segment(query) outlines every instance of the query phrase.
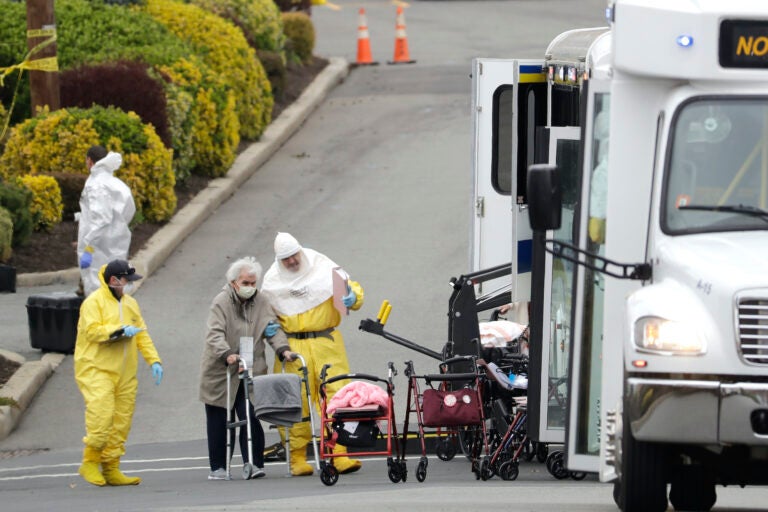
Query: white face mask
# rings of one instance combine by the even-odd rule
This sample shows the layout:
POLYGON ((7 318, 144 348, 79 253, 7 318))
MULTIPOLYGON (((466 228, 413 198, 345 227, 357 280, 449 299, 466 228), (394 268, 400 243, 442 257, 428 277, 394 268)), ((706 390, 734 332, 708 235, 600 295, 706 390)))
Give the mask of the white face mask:
POLYGON ((245 300, 250 299, 256 292, 256 288, 251 286, 239 286, 236 292, 239 297, 245 300))
POLYGON ((132 282, 128 282, 124 285, 107 285, 111 288, 117 290, 122 290, 122 294, 127 295, 128 295, 132 294, 135 290, 135 284, 132 282))

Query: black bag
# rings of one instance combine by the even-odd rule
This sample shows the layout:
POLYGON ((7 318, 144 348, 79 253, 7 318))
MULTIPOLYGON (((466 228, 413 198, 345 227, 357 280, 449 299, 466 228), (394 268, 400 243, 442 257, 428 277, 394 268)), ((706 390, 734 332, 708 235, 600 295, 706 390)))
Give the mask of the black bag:
POLYGON ((363 421, 335 421, 332 426, 334 431, 337 435, 336 443, 349 447, 370 447, 375 445, 380 433, 376 420, 365 420, 363 421))

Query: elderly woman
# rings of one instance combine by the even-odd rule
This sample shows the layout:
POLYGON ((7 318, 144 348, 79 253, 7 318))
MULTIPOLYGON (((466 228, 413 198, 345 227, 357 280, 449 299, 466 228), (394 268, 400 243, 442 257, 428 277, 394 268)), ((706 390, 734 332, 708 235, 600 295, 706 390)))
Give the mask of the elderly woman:
MULTIPOLYGON (((226 435, 230 435, 230 445, 234 447, 234 428, 227 434, 226 429, 228 411, 234 410, 241 421, 246 418, 246 404, 243 382, 238 376, 241 346, 244 351, 252 348, 253 361, 248 363, 252 375, 266 375, 265 341, 270 344, 279 359, 293 361, 294 355, 289 349, 285 334, 279 328, 275 314, 267 301, 257 290, 263 269, 253 257, 246 257, 232 263, 226 273, 227 283, 213 300, 207 320, 207 333, 202 357, 199 398, 205 405, 210 469, 209 480, 229 480, 230 476, 226 469, 227 464, 226 435), (227 395, 227 372, 230 372, 230 389, 227 395)), ((263 468, 264 433, 260 423, 255 419, 253 408, 249 403, 251 434, 255 469, 251 472, 244 466, 244 478, 259 478, 265 475, 263 468)), ((239 441, 244 463, 249 463, 246 428, 241 427, 239 441)))

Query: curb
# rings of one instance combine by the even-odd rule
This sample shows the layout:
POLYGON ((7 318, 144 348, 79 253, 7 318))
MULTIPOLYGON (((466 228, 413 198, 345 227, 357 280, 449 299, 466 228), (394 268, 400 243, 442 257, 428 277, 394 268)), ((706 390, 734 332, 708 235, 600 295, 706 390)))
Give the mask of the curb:
MULTIPOLYGON (((271 157, 297 130, 320 104, 331 90, 345 79, 349 72, 349 64, 344 58, 332 57, 326 67, 292 104, 283 111, 280 116, 271 123, 258 141, 253 143, 239 155, 225 176, 213 180, 184 207, 173 216, 170 221, 152 236, 131 262, 144 279, 138 282, 136 288, 161 266, 178 245, 204 221, 271 157)), ((12 398, 18 404, 13 406, 0 406, 0 440, 6 438, 15 428, 22 415, 38 391, 63 360, 66 355, 49 353, 43 355, 40 361, 24 362, 24 358, 12 352, 1 351, 6 358, 23 364, 0 390, 0 396, 12 398)), ((56 284, 77 284, 80 276, 78 267, 59 271, 23 274, 17 275, 17 287, 29 287, 56 284)))
POLYGON ((14 399, 15 405, 0 406, 0 440, 4 439, 13 431, 24 412, 28 408, 38 391, 64 359, 65 355, 49 353, 43 355, 42 360, 26 362, 19 368, 1 389, 2 397, 14 399))

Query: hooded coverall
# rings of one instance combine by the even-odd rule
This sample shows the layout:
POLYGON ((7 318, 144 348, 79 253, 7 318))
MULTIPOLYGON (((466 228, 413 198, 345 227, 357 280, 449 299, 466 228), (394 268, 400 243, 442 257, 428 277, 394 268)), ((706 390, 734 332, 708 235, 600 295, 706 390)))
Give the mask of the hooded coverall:
MULTIPOLYGON (((309 381, 310 394, 314 404, 320 404, 319 390, 320 375, 323 365, 331 364, 330 376, 350 373, 349 365, 342 335, 336 328, 341 322, 341 315, 333 304, 333 297, 305 312, 290 316, 277 315, 282 328, 288 338, 291 351, 302 355, 306 362, 309 381), (329 335, 300 339, 290 333, 322 332, 330 329, 329 335)), ((298 423, 290 429, 290 444, 293 460, 294 452, 305 453, 307 444, 311 441, 312 436, 309 422, 298 423)), ((350 289, 355 292, 357 299, 350 309, 357 310, 363 305, 364 295, 362 286, 357 281, 349 281, 350 289)), ((329 400, 347 382, 342 380, 326 385, 326 395, 329 400)), ((301 376, 299 359, 292 362, 286 362, 286 370, 301 376)), ((274 373, 282 372, 282 363, 275 361, 274 373)), ((304 412, 310 408, 306 400, 306 396, 302 396, 304 412)), ((341 461, 337 459, 337 468, 343 472, 345 468, 341 466, 341 461)))
POLYGON ((119 302, 113 295, 103 277, 104 265, 99 271, 100 288, 86 298, 81 305, 74 358, 75 379, 85 401, 85 418, 86 436, 82 439, 87 447, 101 453, 101 462, 118 460, 125 452, 124 446, 131 427, 137 389, 137 373, 138 349, 148 365, 162 362, 148 333, 137 302, 132 296, 125 294, 119 302), (122 337, 110 342, 110 335, 125 325, 135 326, 144 329, 133 337, 122 337))
POLYGON ((86 297, 100 287, 99 268, 113 259, 127 259, 131 240, 129 225, 136 211, 134 200, 130 190, 124 182, 114 176, 115 171, 122 165, 122 158, 119 153, 109 152, 107 156, 95 163, 91 168, 80 198, 80 214, 78 224, 78 235, 77 254, 79 259, 87 247, 93 254, 92 264, 87 268, 81 269, 81 276, 86 297))

